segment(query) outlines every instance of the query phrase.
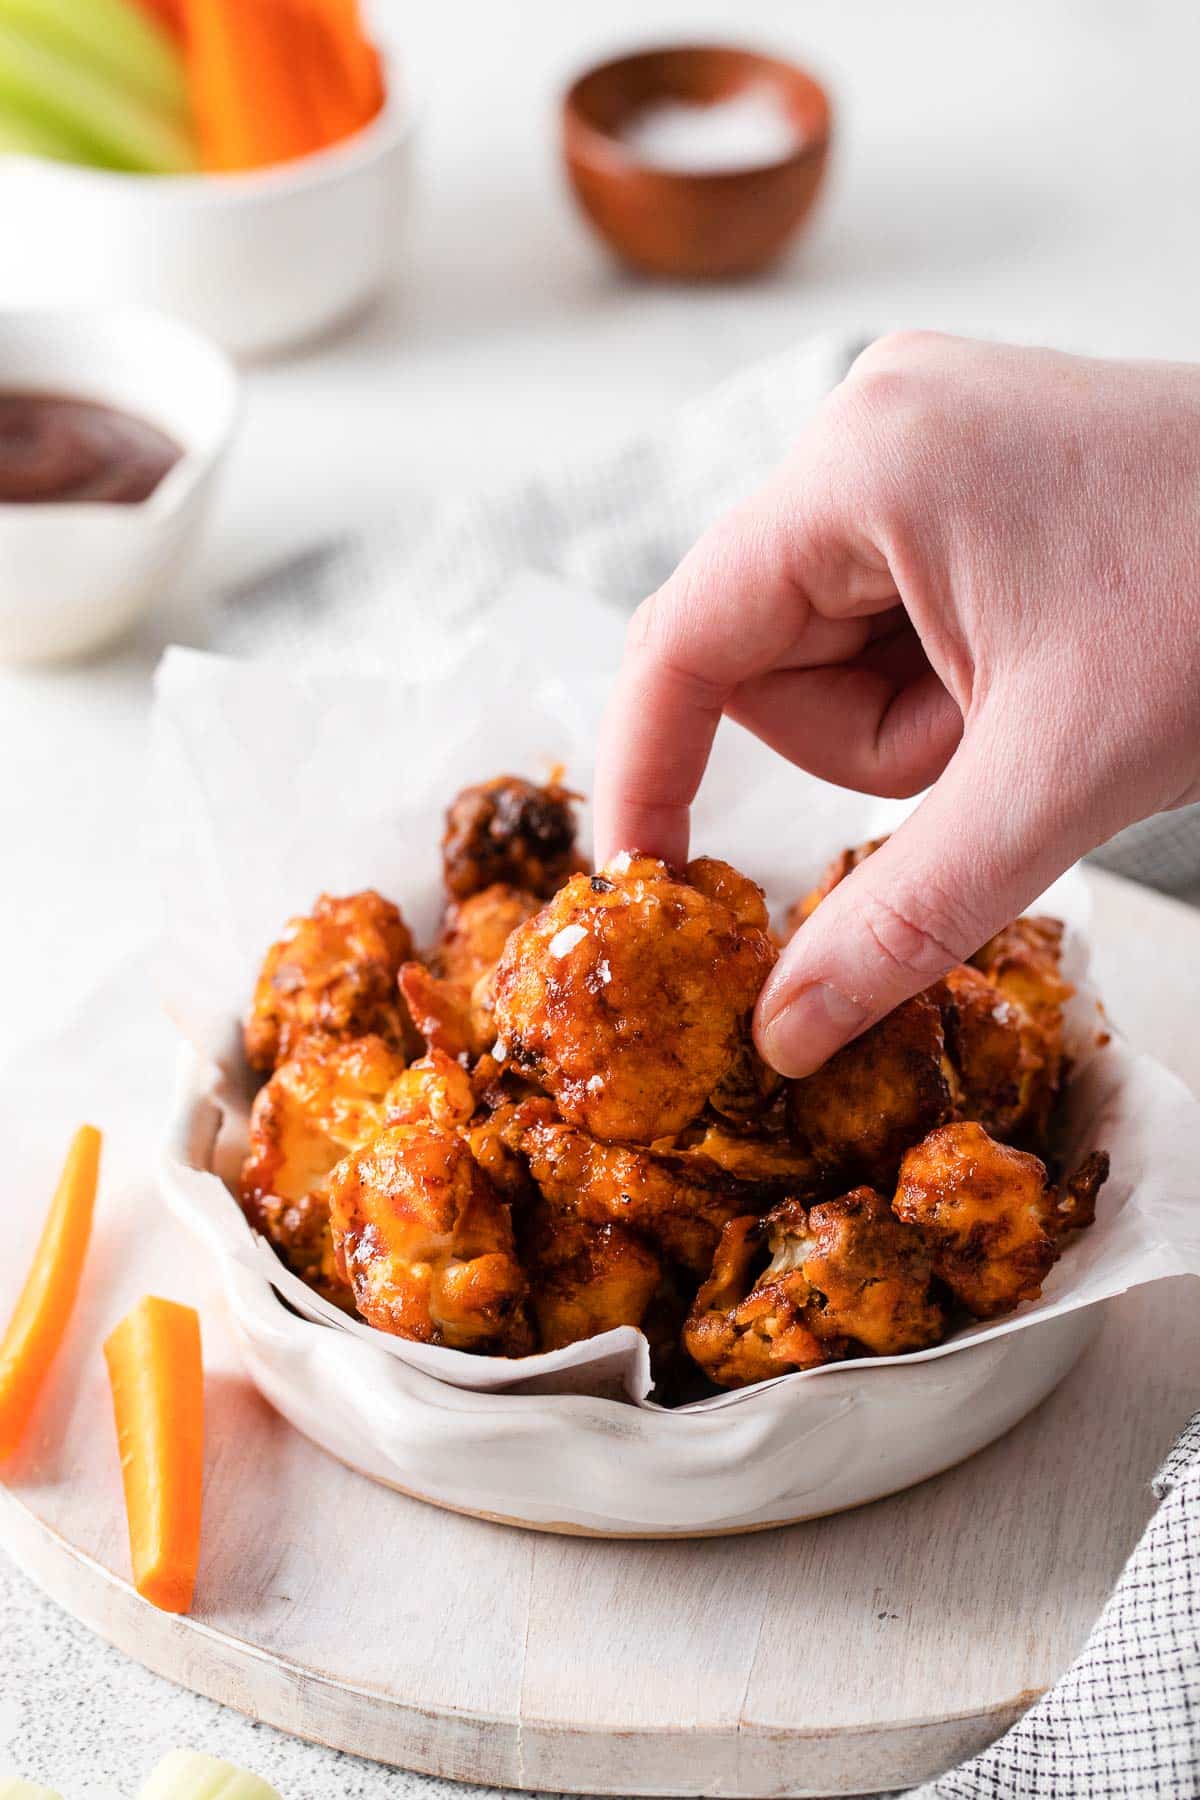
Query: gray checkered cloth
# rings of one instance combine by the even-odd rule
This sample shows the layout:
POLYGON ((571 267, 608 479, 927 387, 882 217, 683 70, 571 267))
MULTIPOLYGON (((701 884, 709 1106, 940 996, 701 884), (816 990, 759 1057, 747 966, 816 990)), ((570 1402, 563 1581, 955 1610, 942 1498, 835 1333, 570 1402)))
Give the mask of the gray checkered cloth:
POLYGON ((1107 1800, 1111 1797, 1164 1796, 1172 1800, 1195 1800, 1200 1794, 1200 1417, 1193 1417, 1153 1483, 1161 1502, 1076 1662, 1050 1691, 986 1752, 911 1796, 913 1800, 1107 1800))
MULTIPOLYGON (((537 569, 586 587, 627 611, 661 583, 703 529, 772 470, 806 418, 847 369, 862 341, 823 339, 801 346, 745 372, 604 457, 435 509, 402 502, 386 530, 314 548, 289 565, 226 596, 216 634, 218 646, 237 653, 325 661, 347 655, 413 670, 437 666, 462 621, 481 615, 521 568, 537 569)), ((989 1751, 920 1792, 923 1800, 1094 1799, 1101 1796, 1200 1796, 1200 1425, 1194 1419, 1157 1479, 1162 1503, 1077 1663, 1047 1695, 989 1751)), ((1200 894, 1200 806, 1136 825, 1096 854, 1107 867, 1163 890, 1200 894)))

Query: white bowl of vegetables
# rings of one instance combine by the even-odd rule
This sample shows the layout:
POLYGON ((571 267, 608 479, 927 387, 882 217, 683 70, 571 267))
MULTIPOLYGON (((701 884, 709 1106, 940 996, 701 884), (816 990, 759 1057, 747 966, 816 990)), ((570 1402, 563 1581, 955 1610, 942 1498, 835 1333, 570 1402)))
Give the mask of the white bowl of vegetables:
POLYGON ((0 248, 0 289, 10 304, 136 302, 173 312, 243 356, 265 353, 320 335, 367 307, 394 267, 410 182, 411 112, 395 63, 380 56, 363 32, 352 0, 76 0, 0 0, 0 207, 7 227, 0 248))

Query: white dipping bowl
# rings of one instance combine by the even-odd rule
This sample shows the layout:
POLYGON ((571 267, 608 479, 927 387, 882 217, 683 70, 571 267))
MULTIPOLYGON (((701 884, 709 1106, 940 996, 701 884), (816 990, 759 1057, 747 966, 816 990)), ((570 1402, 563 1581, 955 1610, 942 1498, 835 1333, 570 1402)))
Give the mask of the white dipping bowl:
POLYGON ((394 268, 411 184, 412 116, 406 81, 394 63, 388 66, 388 97, 379 114, 362 130, 326 150, 260 171, 150 177, 93 169, 22 156, 0 157, 0 217, 5 221, 0 253, 0 289, 7 301, 26 304, 133 303, 159 308, 189 322, 239 356, 266 354, 317 336, 367 307, 394 268))
POLYGON ((238 380, 231 363, 219 349, 179 322, 135 307, 101 309, 0 310, 0 390, 41 391, 94 400, 140 416, 166 431, 182 447, 182 457, 147 498, 139 503, 0 503, 0 659, 12 662, 41 662, 78 656, 96 649, 126 631, 164 589, 192 546, 237 418, 238 380))

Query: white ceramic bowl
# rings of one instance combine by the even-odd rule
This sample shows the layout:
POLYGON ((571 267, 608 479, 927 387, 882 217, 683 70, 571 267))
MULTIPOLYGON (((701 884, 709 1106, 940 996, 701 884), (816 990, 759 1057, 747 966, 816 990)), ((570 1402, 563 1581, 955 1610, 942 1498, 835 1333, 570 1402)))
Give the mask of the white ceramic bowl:
MULTIPOLYGON (((745 1532, 822 1516, 896 1492, 962 1461, 1010 1428, 1052 1391, 1086 1348, 1099 1324, 1100 1306, 1075 1310, 996 1338, 914 1358, 866 1359, 781 1378, 728 1394, 712 1408, 671 1411, 586 1392, 533 1374, 541 1358, 525 1359, 531 1378, 521 1391, 472 1390, 452 1384, 456 1353, 408 1344, 402 1356, 388 1354, 370 1327, 321 1323, 321 1308, 250 1230, 232 1193, 210 1179, 238 1162, 234 1144, 220 1143, 230 1096, 219 1071, 186 1047, 160 1174, 165 1199, 217 1268, 246 1369, 262 1393, 294 1426, 338 1459, 381 1482, 443 1507, 529 1528, 588 1535, 664 1538, 745 1532)), ((628 1330, 609 1333, 614 1368, 622 1362, 620 1340, 642 1338, 628 1330)))
POLYGON ((141 416, 165 430, 182 446, 183 456, 146 500, 136 504, 78 503, 0 504, 0 660, 32 662, 72 657, 94 650, 124 632, 161 593, 193 544, 238 414, 238 380, 225 354, 183 324, 139 308, 73 309, 0 311, 0 388, 46 391, 93 399, 141 416))
POLYGON ((18 156, 0 158, 0 291, 8 303, 55 304, 130 302, 160 308, 190 322, 236 354, 255 356, 317 336, 365 307, 375 297, 395 263, 408 196, 412 145, 412 114, 407 79, 391 64, 386 105, 362 131, 320 153, 257 172, 176 176, 128 175, 18 156))

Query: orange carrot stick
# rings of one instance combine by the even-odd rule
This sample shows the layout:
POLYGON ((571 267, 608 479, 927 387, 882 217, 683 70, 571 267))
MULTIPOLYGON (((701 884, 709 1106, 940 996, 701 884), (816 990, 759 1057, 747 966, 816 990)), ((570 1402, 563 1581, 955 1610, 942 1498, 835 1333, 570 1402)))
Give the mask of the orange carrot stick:
POLYGON ((354 133, 364 122, 351 79, 340 49, 322 12, 307 0, 280 0, 290 7, 297 58, 296 75, 302 83, 323 144, 335 143, 354 133))
POLYGON ((290 160, 320 147, 322 138, 302 82, 297 77, 297 51, 288 8, 275 0, 184 0, 185 34, 191 95, 205 166, 215 170, 250 169, 290 160))
POLYGON ((356 128, 364 124, 379 110, 384 98, 384 91, 381 62, 378 53, 366 34, 362 21, 359 0, 308 0, 314 11, 322 18, 335 46, 350 85, 356 113, 356 128))
POLYGON ((76 1132, 27 1278, 0 1347, 0 1461, 11 1453, 20 1439, 64 1334, 75 1302, 90 1236, 98 1174, 101 1135, 94 1127, 85 1125, 76 1132))
POLYGON ((140 1595, 165 1611, 184 1613, 190 1609, 199 1557, 203 1455, 203 1381, 199 1317, 193 1308, 154 1296, 145 1296, 111 1333, 104 1346, 112 1392, 124 1487, 134 1584, 140 1595))

